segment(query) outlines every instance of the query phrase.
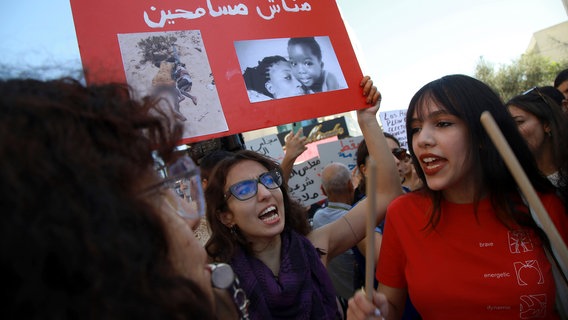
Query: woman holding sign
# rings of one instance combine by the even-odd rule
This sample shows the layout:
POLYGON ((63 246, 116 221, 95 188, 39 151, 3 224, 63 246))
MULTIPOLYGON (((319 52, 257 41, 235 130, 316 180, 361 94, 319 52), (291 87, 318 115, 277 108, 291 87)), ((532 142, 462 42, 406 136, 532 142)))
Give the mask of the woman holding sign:
MULTIPOLYGON (((391 203, 388 210, 377 272, 380 294, 376 294, 373 300, 387 319, 400 319, 408 294, 423 319, 523 319, 532 318, 559 319, 555 309, 555 284, 545 250, 547 239, 535 224, 520 196, 516 183, 480 121, 480 113, 487 110, 492 114, 509 143, 565 242, 568 240, 568 217, 561 201, 555 194, 553 186, 539 172, 534 159, 510 115, 498 96, 484 83, 465 75, 450 75, 429 83, 416 93, 410 103, 406 125, 411 155, 416 164, 416 171, 425 183, 421 190, 403 195, 391 203)), ((350 302, 348 312, 352 319, 365 319, 374 312, 373 307, 359 292, 350 302)))
MULTIPOLYGON (((277 162, 251 151, 242 151, 219 163, 211 176, 206 192, 207 216, 212 232, 206 248, 212 260, 231 264, 238 276, 250 302, 248 311, 252 319, 337 319, 339 312, 332 284, 325 267, 329 260, 353 246, 364 238, 367 210, 364 200, 341 219, 319 229, 311 230, 307 222, 305 210, 296 202, 292 200, 282 182, 283 178, 277 162)), ((375 105, 366 109, 358 110, 358 122, 367 141, 370 153, 382 170, 377 182, 377 222, 384 217, 388 203, 401 194, 401 188, 391 153, 382 134, 376 115, 380 95, 366 76, 361 84, 368 103, 375 105)))

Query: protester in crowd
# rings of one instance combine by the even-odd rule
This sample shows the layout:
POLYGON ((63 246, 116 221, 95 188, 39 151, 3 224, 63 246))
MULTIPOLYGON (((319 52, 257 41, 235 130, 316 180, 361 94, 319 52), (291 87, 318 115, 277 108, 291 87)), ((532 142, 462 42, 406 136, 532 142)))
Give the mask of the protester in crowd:
POLYGON ((320 46, 317 42, 314 37, 303 37, 301 38, 291 38, 288 42, 287 49, 294 77, 300 81, 304 87, 307 93, 313 93, 341 89, 336 76, 332 73, 324 69, 324 63, 322 60, 322 54, 320 46))
POLYGON ((388 132, 384 132, 385 137, 388 145, 392 152, 399 176, 401 180, 401 184, 404 180, 404 174, 402 165, 407 156, 406 153, 406 149, 402 148, 398 139, 394 136, 388 132))
POLYGON ((556 77, 554 81, 554 87, 560 91, 564 96, 566 101, 567 99, 568 101, 568 69, 563 69, 565 70, 560 71, 556 77))
POLYGON ((564 112, 568 112, 568 69, 565 69, 558 73, 558 74, 554 82, 554 87, 563 94, 563 99, 559 104, 562 108, 564 112))
POLYGON ((556 102, 561 107, 564 112, 568 111, 566 103, 568 102, 565 98, 565 96, 556 88, 552 86, 542 86, 544 87, 539 87, 539 89, 542 94, 547 96, 556 102))
POLYGON ((300 82, 292 75, 292 70, 289 61, 281 56, 270 56, 262 59, 257 66, 248 68, 244 71, 243 75, 250 102, 258 102, 295 96, 303 95, 306 93, 300 82))
POLYGON ((358 182, 355 189, 354 194, 354 204, 359 201, 365 196, 366 192, 366 164, 369 154, 367 146, 364 138, 359 144, 355 155, 356 167, 354 174, 356 174, 356 179, 358 182))
MULTIPOLYGON (((201 182, 203 190, 206 190, 208 182, 209 176, 213 169, 216 164, 217 163, 224 158, 229 156, 232 154, 230 151, 219 149, 211 152, 202 157, 199 161, 199 165, 201 176, 201 182)), ((210 231, 205 217, 201 217, 197 225, 194 230, 194 233, 196 237, 202 245, 205 245, 208 240, 210 236, 210 231)))
MULTIPOLYGON (((499 97, 484 83, 465 75, 450 75, 429 83, 420 89, 410 101, 406 125, 411 154, 418 165, 416 170, 425 183, 421 191, 408 193, 394 200, 388 209, 377 273, 380 294, 373 297, 374 304, 387 319, 400 319, 408 293, 423 319, 524 319, 538 314, 540 318, 557 319, 554 308, 555 287, 550 265, 544 250, 545 242, 521 198, 516 183, 479 120, 483 110, 491 113, 507 140, 564 240, 568 241, 568 217, 550 182, 540 174, 532 155, 499 97)), ((349 303, 348 314, 349 319, 363 319, 374 313, 373 305, 359 291, 349 303)))
MULTIPOLYGON (((400 178, 402 184, 405 182, 406 169, 408 171, 407 159, 411 157, 407 154, 407 150, 401 147, 399 140, 392 134, 385 132, 383 133, 393 156, 394 161, 396 165, 397 172, 400 178)), ((356 280, 359 288, 364 285, 366 269, 366 240, 362 241, 353 249, 357 267, 356 280)), ((375 254, 373 258, 375 262, 380 254, 382 242, 382 237, 384 230, 384 220, 382 220, 375 229, 374 238, 375 236, 375 254)), ((412 304, 408 299, 405 306, 402 319, 408 320, 419 319, 420 318, 412 304)), ((366 159, 368 155, 366 152, 365 140, 362 140, 358 149, 357 156, 366 159)), ((411 190, 407 187, 402 185, 402 191, 405 193, 411 190)), ((361 170, 366 173, 365 164, 360 164, 361 170)), ((375 288, 377 287, 378 283, 375 278, 375 288)), ((357 162, 359 163, 359 158, 357 158, 357 162)))
POLYGON ((402 182, 403 191, 408 192, 420 189, 423 185, 422 181, 418 175, 414 166, 412 158, 409 154, 407 154, 401 165, 403 169, 404 176, 404 180, 402 182))
POLYGON ((401 148, 400 142, 394 135, 384 132, 385 136, 390 147, 396 163, 399 174, 401 178, 401 182, 403 189, 404 193, 420 188, 422 184, 420 179, 416 173, 412 163, 410 155, 405 148, 401 148))
POLYGON ((505 104, 516 123, 521 134, 526 141, 532 153, 535 158, 539 169, 558 189, 559 194, 566 202, 568 199, 568 148, 565 147, 568 140, 568 114, 562 111, 561 107, 552 99, 548 95, 544 94, 540 87, 535 87, 522 94, 514 97, 505 104))
MULTIPOLYGON (((328 198, 325 207, 318 209, 315 213, 313 219, 313 228, 316 229, 322 227, 339 219, 351 209, 354 195, 354 188, 351 179, 351 172, 345 164, 336 162, 325 166, 321 173, 321 185, 322 193, 328 198)), ((355 291, 354 280, 355 282, 355 257, 352 249, 348 249, 328 262, 327 268, 335 290, 344 312, 347 307, 347 300, 352 297, 355 291)))
MULTIPOLYGON (((338 313, 334 290, 325 267, 329 260, 353 246, 364 237, 368 206, 365 199, 340 219, 319 229, 311 230, 305 218, 305 210, 289 196, 286 187, 282 186, 282 174, 277 163, 269 158, 251 151, 241 151, 219 163, 212 175, 206 192, 207 216, 212 232, 206 248, 213 261, 229 263, 240 279, 242 287, 250 300, 250 319, 289 318, 334 319, 338 313)), ((369 78, 365 77, 361 84, 368 103, 374 106, 357 111, 359 125, 367 141, 370 153, 380 167, 386 168, 377 178, 377 221, 383 219, 387 204, 402 192, 392 158, 383 136, 376 117, 379 95, 369 78)))
MULTIPOLYGON (((366 196, 367 180, 367 162, 369 154, 365 138, 359 144, 356 153, 356 161, 358 180, 358 184, 354 192, 354 204, 356 204, 366 196)), ((354 287, 359 288, 365 285, 367 240, 365 238, 352 248, 356 262, 356 270, 354 278, 354 287)), ((382 228, 383 220, 375 227, 374 240, 375 256, 372 258, 376 261, 380 251, 382 236, 382 228)), ((375 280, 375 287, 378 284, 375 280)))
POLYGON ((155 172, 152 154, 154 147, 165 163, 192 164, 188 158, 175 159, 173 151, 182 134, 182 124, 169 122, 168 117, 150 98, 140 101, 131 100, 128 88, 122 85, 108 84, 85 86, 71 79, 45 81, 12 79, 0 82, 0 204, 2 219, 0 237, 2 245, 1 270, 5 317, 28 319, 135 319, 212 319, 217 316, 232 319, 237 314, 215 314, 214 307, 221 305, 215 302, 210 268, 206 263, 206 254, 193 235, 191 228, 199 216, 197 212, 190 213, 179 196, 169 186, 178 178, 192 173, 182 170, 164 179, 155 172))
POLYGON ((199 161, 199 165, 202 183, 203 190, 206 190, 208 183, 209 178, 216 164, 222 160, 232 155, 232 152, 222 149, 218 149, 220 150, 215 150, 209 153, 202 157, 199 161))

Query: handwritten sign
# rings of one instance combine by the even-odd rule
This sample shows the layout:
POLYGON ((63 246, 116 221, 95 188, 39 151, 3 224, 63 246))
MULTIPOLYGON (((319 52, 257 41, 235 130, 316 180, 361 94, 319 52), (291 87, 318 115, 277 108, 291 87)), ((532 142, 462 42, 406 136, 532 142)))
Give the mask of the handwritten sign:
POLYGON ((321 179, 320 175, 323 168, 319 158, 316 157, 299 164, 294 165, 292 173, 288 183, 290 194, 291 196, 299 201, 305 206, 311 205, 325 199, 325 197, 322 193, 321 188, 321 179))
POLYGON ((256 139, 250 140, 245 143, 247 149, 257 152, 270 157, 280 162, 281 162, 285 155, 283 149, 282 145, 279 140, 276 134, 269 135, 256 139))
POLYGON ((339 162, 345 164, 352 171, 356 166, 356 154, 359 143, 363 140, 363 136, 358 137, 346 138, 339 140, 318 145, 318 151, 320 159, 323 167, 330 163, 335 162, 339 162))
MULTIPOLYGON (((181 142, 188 143, 334 114, 366 107, 358 85, 363 76, 335 0, 121 0, 119 6, 115 0, 100 0, 96 1, 70 0, 81 56, 88 83, 113 82, 127 82, 142 96, 158 89, 167 94, 172 108, 172 115, 186 123, 186 134, 181 142), (300 38, 311 37, 326 40, 330 49, 322 48, 322 64, 332 66, 325 56, 334 56, 348 87, 340 90, 306 89, 307 94, 251 103, 235 44, 245 41, 300 38), (183 74, 184 77, 171 77, 170 74, 183 74), (326 108, 313 108, 318 105, 326 108)), ((240 57, 260 61, 273 47, 267 48, 240 57)), ((277 54, 288 59, 288 48, 283 44, 277 54)))
POLYGON ((406 110, 396 110, 394 111, 379 112, 380 120, 384 131, 393 135, 398 139, 400 143, 402 148, 408 149, 406 127, 406 110))

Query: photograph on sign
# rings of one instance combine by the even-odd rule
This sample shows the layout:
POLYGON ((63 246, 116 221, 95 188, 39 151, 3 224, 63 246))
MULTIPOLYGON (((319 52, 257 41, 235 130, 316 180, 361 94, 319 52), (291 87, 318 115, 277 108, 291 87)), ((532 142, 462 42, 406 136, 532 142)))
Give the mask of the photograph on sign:
POLYGON ((184 138, 189 138, 199 135, 222 132, 228 129, 211 69, 199 30, 187 30, 185 31, 134 33, 117 35, 127 82, 140 96, 153 95, 161 98, 161 107, 185 125, 184 138))
POLYGON ((235 48, 243 76, 249 99, 251 103, 329 91, 339 90, 348 88, 347 84, 329 37, 323 36, 319 37, 306 37, 235 41, 235 48))
POLYGON ((180 143, 187 144, 349 111, 366 107, 359 85, 362 73, 335 0, 301 1, 277 1, 255 0, 238 1, 182 0, 121 0, 118 6, 114 0, 85 1, 81 0, 70 0, 78 43, 87 83, 92 84, 113 82, 126 83, 134 88, 140 97, 146 94, 160 93, 169 104, 163 107, 174 119, 183 123, 185 133, 180 143), (265 57, 280 56, 279 71, 286 67, 289 80, 296 79, 298 89, 288 98, 281 99, 274 81, 266 85, 266 73, 253 86, 260 90, 256 98, 251 98, 243 75, 248 68, 254 69, 265 57), (304 74, 308 67, 313 68, 311 74, 319 75, 314 78, 304 74), (305 41, 294 45, 293 39, 305 41), (293 77, 295 66, 299 77, 293 77))

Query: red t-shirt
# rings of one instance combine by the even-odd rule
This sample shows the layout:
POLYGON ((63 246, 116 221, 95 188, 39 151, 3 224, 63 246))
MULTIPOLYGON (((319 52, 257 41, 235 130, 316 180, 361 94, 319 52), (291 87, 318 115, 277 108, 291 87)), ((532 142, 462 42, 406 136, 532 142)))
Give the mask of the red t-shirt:
MULTIPOLYGON (((383 237, 376 275, 379 282, 388 286, 398 288, 407 287, 412 303, 424 319, 527 319, 534 318, 557 319, 554 309, 555 301, 555 288, 550 265, 538 237, 533 231, 519 227, 510 230, 497 219, 488 198, 479 203, 476 216, 472 204, 457 204, 443 201, 441 219, 435 230, 425 228, 432 203, 429 198, 419 193, 410 193, 395 199, 388 207, 383 237)), ((566 243, 568 236, 568 219, 561 201, 555 195, 544 195, 541 200, 566 243)))

